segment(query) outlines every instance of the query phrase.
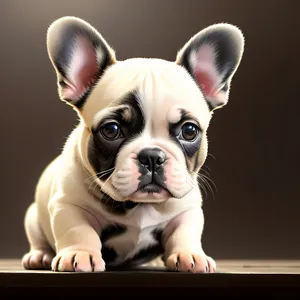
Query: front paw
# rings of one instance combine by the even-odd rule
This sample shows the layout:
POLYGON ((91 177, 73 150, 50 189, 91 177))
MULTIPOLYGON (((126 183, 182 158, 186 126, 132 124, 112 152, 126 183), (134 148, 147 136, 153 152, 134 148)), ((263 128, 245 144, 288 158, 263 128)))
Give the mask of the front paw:
POLYGON ((51 269, 51 262, 54 256, 53 252, 47 249, 46 250, 42 249, 44 250, 32 250, 23 256, 22 260, 22 264, 25 269, 30 270, 34 270, 32 269, 39 270, 47 270, 51 269))
POLYGON ((178 253, 174 253, 167 258, 166 263, 166 267, 170 270, 182 272, 203 273, 215 273, 216 271, 216 264, 214 260, 210 257, 204 254, 198 255, 200 254, 195 254, 188 252, 182 252, 178 253))
POLYGON ((84 251, 72 251, 66 250, 68 251, 63 251, 59 252, 53 260, 51 266, 53 271, 64 272, 100 272, 105 271, 105 263, 102 257, 101 253, 84 251))

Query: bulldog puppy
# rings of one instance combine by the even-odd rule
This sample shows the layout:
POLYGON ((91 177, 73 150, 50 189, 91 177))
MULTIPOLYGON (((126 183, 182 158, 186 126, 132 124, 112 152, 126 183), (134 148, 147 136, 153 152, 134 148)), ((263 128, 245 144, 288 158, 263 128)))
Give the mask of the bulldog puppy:
POLYGON ((216 272, 215 261, 205 253, 201 242, 204 223, 201 193, 198 184, 197 175, 207 156, 208 146, 206 133, 214 111, 227 103, 232 79, 240 63, 244 49, 243 33, 235 26, 223 23, 210 26, 195 35, 182 47, 174 61, 148 58, 136 58, 118 61, 113 50, 98 31, 85 21, 75 17, 63 17, 52 23, 47 32, 47 50, 57 75, 58 92, 61 99, 73 108, 79 116, 79 123, 67 139, 61 154, 50 163, 41 175, 36 188, 35 200, 27 210, 25 218, 25 230, 31 250, 22 259, 24 269, 51 269, 55 271, 96 272, 103 271, 110 267, 120 267, 144 264, 160 256, 168 269, 185 272, 216 272))

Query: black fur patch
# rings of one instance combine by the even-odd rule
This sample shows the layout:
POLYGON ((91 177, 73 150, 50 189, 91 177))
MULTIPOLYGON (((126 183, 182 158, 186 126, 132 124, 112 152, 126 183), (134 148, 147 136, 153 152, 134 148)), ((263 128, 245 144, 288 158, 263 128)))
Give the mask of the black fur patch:
POLYGON ((180 138, 180 134, 182 126, 185 121, 187 121, 191 120, 191 117, 188 112, 182 109, 181 112, 181 116, 179 121, 175 123, 170 123, 169 126, 169 132, 170 138, 174 141, 177 146, 181 148, 186 158, 186 162, 188 166, 190 161, 192 157, 198 152, 200 147, 202 138, 202 134, 200 126, 198 126, 200 131, 198 135, 194 141, 187 141, 180 138))
POLYGON ((143 249, 136 254, 129 263, 132 265, 138 265, 146 263, 154 259, 163 254, 164 250, 161 244, 159 243, 157 244, 155 244, 143 249))
POLYGON ((128 105, 130 110, 131 120, 126 120, 122 117, 123 109, 117 108, 113 114, 108 116, 92 129, 92 135, 89 142, 88 151, 88 158, 92 166, 100 179, 105 180, 112 174, 118 152, 121 150, 124 145, 128 143, 137 135, 142 132, 144 125, 144 117, 140 108, 138 99, 135 92, 132 92, 125 96, 119 103, 121 105, 128 105), (109 141, 103 138, 99 130, 103 122, 107 120, 107 119, 116 120, 120 125, 123 136, 117 140, 109 141))
POLYGON ((107 265, 108 264, 114 262, 118 256, 115 250, 106 246, 107 245, 102 245, 102 249, 101 251, 103 259, 107 265))
POLYGON ((119 215, 124 215, 130 210, 134 208, 138 205, 138 203, 131 201, 125 201, 123 202, 117 201, 113 199, 108 195, 107 194, 102 192, 103 194, 103 196, 99 199, 98 197, 98 199, 108 212, 119 215))
POLYGON ((110 239, 111 238, 122 234, 126 232, 126 227, 118 224, 113 224, 115 225, 109 225, 102 230, 100 237, 101 242, 104 243, 110 239))
MULTIPOLYGON (((117 265, 109 265, 110 262, 113 263, 117 257, 117 253, 112 249, 105 246, 104 249, 104 254, 103 256, 104 260, 107 261, 107 269, 109 270, 124 269, 128 268, 135 267, 148 262, 160 256, 163 258, 164 250, 162 243, 162 234, 163 230, 159 228, 155 228, 151 233, 155 241, 155 242, 137 252, 132 258, 125 261, 117 265), (104 255, 107 257, 107 260, 105 260, 104 255)), ((114 229, 109 227, 107 236, 111 237, 116 235, 121 234, 125 231, 123 226, 114 229)))
POLYGON ((160 243, 161 243, 162 236, 163 230, 159 228, 154 229, 152 232, 152 236, 153 234, 154 239, 160 243))
POLYGON ((156 242, 156 243, 149 246, 141 250, 131 259, 129 263, 133 265, 141 264, 146 263, 159 256, 163 254, 164 250, 161 239, 163 230, 159 228, 155 228, 151 233, 156 242))
POLYGON ((125 233, 127 228, 121 225, 116 224, 114 225, 109 225, 103 229, 100 235, 100 239, 102 244, 102 249, 101 253, 104 260, 107 263, 113 262, 117 257, 117 254, 115 250, 109 247, 105 244, 109 239, 114 237, 125 233))

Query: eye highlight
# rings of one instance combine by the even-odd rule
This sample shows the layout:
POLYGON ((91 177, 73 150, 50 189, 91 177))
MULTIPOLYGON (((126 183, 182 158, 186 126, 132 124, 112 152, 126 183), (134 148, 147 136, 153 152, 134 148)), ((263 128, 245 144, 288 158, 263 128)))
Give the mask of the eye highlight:
POLYGON ((193 123, 189 122, 184 124, 183 123, 180 134, 180 138, 182 138, 187 141, 191 141, 195 140, 199 132, 199 130, 198 126, 193 123))
POLYGON ((122 137, 122 135, 119 124, 116 122, 111 122, 107 123, 100 128, 100 132, 103 137, 108 140, 115 140, 121 137, 122 137))

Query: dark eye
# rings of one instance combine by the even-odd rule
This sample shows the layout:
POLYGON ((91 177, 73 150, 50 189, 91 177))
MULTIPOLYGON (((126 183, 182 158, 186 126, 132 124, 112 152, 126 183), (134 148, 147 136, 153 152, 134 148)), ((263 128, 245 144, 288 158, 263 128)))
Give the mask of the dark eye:
POLYGON ((197 126, 195 124, 191 123, 187 123, 182 126, 181 134, 184 139, 188 141, 190 141, 194 140, 197 136, 199 130, 197 126))
POLYGON ((112 122, 104 125, 101 129, 101 133, 104 137, 105 138, 111 140, 117 139, 121 134, 120 128, 118 124, 114 122, 112 122))

